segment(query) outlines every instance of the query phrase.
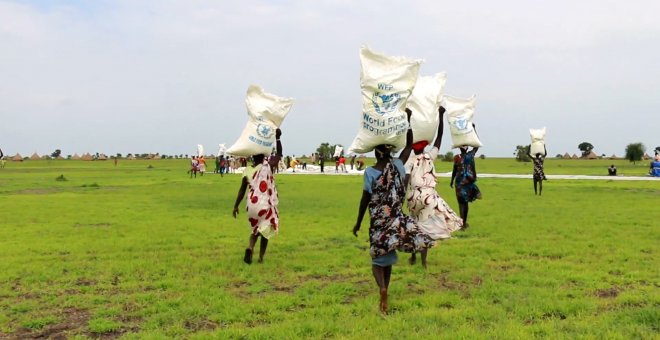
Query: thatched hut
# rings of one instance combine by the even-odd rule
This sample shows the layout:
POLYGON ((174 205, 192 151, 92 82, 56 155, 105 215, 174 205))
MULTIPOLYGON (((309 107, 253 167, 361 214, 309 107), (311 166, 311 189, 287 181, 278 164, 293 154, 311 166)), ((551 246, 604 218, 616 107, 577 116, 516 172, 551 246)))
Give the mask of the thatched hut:
POLYGON ((579 157, 575 154, 574 154, 570 157, 573 159, 579 159, 579 157))
POLYGON ((71 159, 75 160, 79 160, 81 159, 81 155, 80 157, 76 152, 71 158, 71 159))
POLYGON ((598 159, 598 155, 592 150, 586 157, 588 159, 598 159))
POLYGON ((611 160, 615 160, 619 158, 614 154, 611 154, 613 155, 608 158, 611 160))
POLYGON ((89 161, 93 160, 93 158, 91 154, 87 153, 86 153, 81 156, 81 160, 89 161))
POLYGON ((41 158, 36 152, 34 153, 30 156, 30 160, 40 160, 41 158))
POLYGON ((13 161, 23 161, 23 157, 18 153, 10 159, 13 161))
POLYGON ((565 153, 562 158, 565 159, 571 159, 571 156, 567 153, 565 153))

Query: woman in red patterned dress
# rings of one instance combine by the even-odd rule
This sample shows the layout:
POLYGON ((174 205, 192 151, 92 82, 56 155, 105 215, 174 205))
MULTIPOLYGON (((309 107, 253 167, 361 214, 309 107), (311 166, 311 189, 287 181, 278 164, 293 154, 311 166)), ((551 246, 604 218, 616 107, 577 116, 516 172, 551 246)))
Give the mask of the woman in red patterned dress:
POLYGON ((282 146, 280 141, 281 129, 276 129, 276 154, 268 159, 265 155, 261 154, 252 156, 253 163, 251 167, 246 167, 243 174, 241 186, 238 193, 233 210, 233 215, 235 219, 239 212, 239 206, 249 187, 248 198, 246 202, 248 219, 250 223, 251 231, 248 248, 245 249, 244 262, 248 264, 252 264, 252 256, 257 239, 261 237, 259 257, 258 263, 262 263, 268 244, 268 239, 278 234, 279 226, 278 197, 273 175, 273 169, 276 169, 282 156, 282 146))

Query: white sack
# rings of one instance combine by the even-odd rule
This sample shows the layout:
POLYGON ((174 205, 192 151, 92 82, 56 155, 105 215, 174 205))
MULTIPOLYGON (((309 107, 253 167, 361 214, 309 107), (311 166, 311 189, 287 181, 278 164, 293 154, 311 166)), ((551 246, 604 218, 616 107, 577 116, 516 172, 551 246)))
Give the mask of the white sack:
POLYGON ((241 135, 238 139, 225 153, 237 156, 250 156, 260 154, 269 155, 275 145, 275 133, 293 105, 293 99, 280 97, 269 93, 265 93, 261 87, 252 84, 247 90, 246 103, 248 114, 248 121, 241 135))
POLYGON ((401 57, 391 57, 376 53, 363 46, 360 50, 361 72, 361 88, 363 105, 359 130, 357 135, 348 150, 348 154, 371 152, 378 144, 389 144, 395 147, 395 151, 404 147, 406 142, 406 133, 409 126, 404 108, 417 80, 420 66, 422 61, 401 57))
POLYGON ((422 76, 418 77, 415 87, 407 103, 407 107, 413 112, 410 120, 410 124, 413 130, 414 142, 425 141, 432 143, 437 131, 439 123, 438 109, 441 104, 443 91, 446 81, 446 72, 438 73, 433 76, 422 76))
POLYGON ((200 157, 204 155, 204 149, 202 145, 200 144, 198 144, 197 147, 197 156, 200 157))
POLYGON ((544 140, 546 132, 546 128, 544 127, 541 129, 529 129, 531 139, 530 153, 533 157, 538 153, 543 155, 545 152, 545 142, 544 140))
POLYGON ((219 144, 219 149, 216 156, 217 157, 225 155, 226 149, 226 148, 225 144, 219 144))
POLYGON ((450 129, 452 140, 452 148, 456 148, 463 146, 481 147, 482 145, 473 127, 472 122, 475 109, 475 104, 476 98, 474 95, 467 99, 463 99, 450 96, 444 95, 443 100, 443 105, 446 110, 447 121, 450 129))
POLYGON ((334 157, 340 157, 343 150, 343 147, 338 145, 335 146, 335 150, 333 156, 334 157))

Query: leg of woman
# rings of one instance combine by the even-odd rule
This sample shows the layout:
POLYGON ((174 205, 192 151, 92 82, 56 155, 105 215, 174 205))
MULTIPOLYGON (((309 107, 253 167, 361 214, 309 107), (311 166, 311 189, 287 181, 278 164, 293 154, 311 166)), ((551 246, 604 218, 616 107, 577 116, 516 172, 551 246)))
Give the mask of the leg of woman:
POLYGON ((465 229, 469 227, 468 223, 467 222, 467 213, 468 207, 467 209, 468 203, 466 202, 460 202, 459 200, 459 209, 460 217, 461 217, 463 221, 463 225, 462 229, 465 229))
POLYGON ((385 273, 384 268, 376 265, 372 265, 372 272, 379 288, 380 296, 380 308, 381 312, 386 312, 386 309, 384 311, 384 302, 386 308, 387 299, 387 288, 385 284, 385 273))
POLYGON ((392 265, 383 268, 384 272, 384 279, 385 287, 384 294, 382 290, 381 290, 382 312, 386 314, 387 314, 388 310, 388 292, 389 286, 392 270, 392 265))
POLYGON ((416 253, 414 250, 411 254, 411 256, 409 260, 409 264, 412 265, 414 265, 416 262, 416 253))
POLYGON ((539 197, 542 193, 542 184, 543 180, 539 180, 538 183, 539 181, 539 197))
POLYGON ((535 195, 537 195, 537 182, 538 182, 536 178, 534 178, 533 181, 535 195))
POLYGON ((421 251, 421 259, 423 268, 427 269, 427 263, 426 258, 427 260, 427 255, 428 249, 426 248, 422 250, 421 251))
POLYGON ((268 239, 262 236, 261 235, 260 248, 259 258, 258 262, 261 263, 263 262, 263 258, 266 252, 266 251, 268 244, 268 239))
POLYGON ((249 240, 249 246, 245 251, 244 262, 251 264, 252 262, 252 256, 253 252, 257 239, 258 235, 251 234, 249 240))

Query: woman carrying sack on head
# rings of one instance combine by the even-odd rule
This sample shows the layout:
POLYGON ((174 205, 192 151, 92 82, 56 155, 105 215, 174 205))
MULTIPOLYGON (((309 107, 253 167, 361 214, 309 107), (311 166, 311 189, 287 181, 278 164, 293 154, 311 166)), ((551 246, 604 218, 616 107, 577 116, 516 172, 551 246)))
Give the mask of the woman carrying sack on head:
POLYGON ((372 272, 380 291, 380 310, 383 314, 387 314, 388 308, 388 291, 393 264, 397 262, 396 250, 407 252, 420 251, 434 245, 434 240, 422 232, 413 219, 403 213, 403 201, 405 197, 405 174, 404 163, 410 155, 413 136, 410 128, 407 134, 407 142, 398 159, 393 159, 391 153, 393 146, 383 144, 376 146, 375 153, 377 162, 373 167, 369 167, 365 170, 363 191, 356 223, 353 229, 353 233, 356 237, 368 206, 370 217, 369 237, 370 241, 370 254, 372 258, 372 272))
POLYGON ((258 262, 262 263, 268 244, 269 239, 277 234, 279 230, 279 226, 278 195, 274 180, 273 171, 277 166, 282 156, 282 147, 280 139, 281 131, 278 127, 276 131, 276 154, 268 159, 262 154, 252 156, 253 163, 251 167, 246 167, 243 174, 242 181, 233 210, 233 215, 235 219, 239 212, 239 205, 245 195, 247 189, 249 188, 248 198, 246 202, 248 219, 250 223, 251 231, 248 248, 245 249, 244 262, 248 264, 252 264, 252 258, 257 239, 261 237, 259 257, 258 262))
MULTIPOLYGON (((444 107, 440 106, 438 110, 439 120, 437 135, 432 149, 428 152, 423 152, 428 143, 425 139, 411 145, 415 155, 412 160, 406 164, 406 170, 409 175, 407 179, 408 184, 407 201, 410 214, 417 222, 421 230, 435 240, 441 240, 450 238, 452 233, 462 228, 463 221, 436 192, 437 179, 436 181, 434 162, 438 155, 443 133, 443 119, 444 107)), ((426 268, 427 249, 423 249, 421 253, 422 266, 426 268)), ((411 265, 416 263, 416 253, 413 252, 409 261, 411 265)))
MULTIPOLYGON (((470 226, 467 221, 469 208, 469 203, 482 198, 481 192, 476 184, 477 178, 476 168, 474 158, 479 148, 474 146, 469 152, 467 146, 459 146, 460 154, 454 157, 454 162, 450 184, 450 188, 455 186, 456 195, 459 206, 460 216, 463 221, 462 229, 466 229, 470 226)), ((476 126, 472 124, 475 131, 476 133, 476 126)))

